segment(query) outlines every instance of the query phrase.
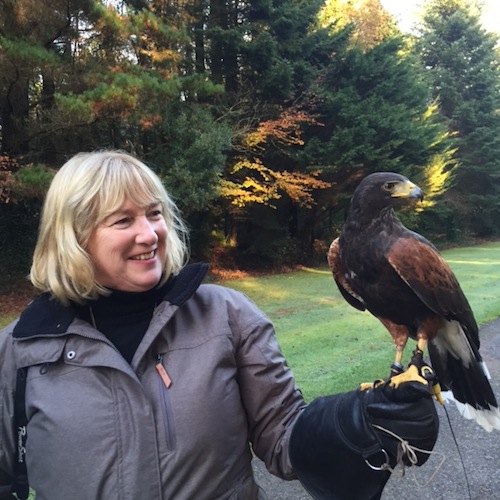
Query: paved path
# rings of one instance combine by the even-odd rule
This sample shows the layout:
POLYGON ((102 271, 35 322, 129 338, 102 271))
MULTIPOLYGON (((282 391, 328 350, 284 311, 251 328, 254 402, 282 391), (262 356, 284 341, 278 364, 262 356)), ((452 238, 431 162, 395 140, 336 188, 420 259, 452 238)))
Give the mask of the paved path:
MULTIPOLYGON (((475 423, 464 419, 458 413, 454 405, 448 403, 446 407, 451 427, 443 407, 437 407, 440 418, 440 433, 435 448, 436 455, 432 456, 425 465, 420 468, 407 469, 405 477, 391 477, 382 496, 382 500, 420 500, 424 499, 443 500, 500 500, 500 431, 486 432, 475 423), (444 463, 435 472, 444 455, 444 463), (456 436, 457 445, 454 441, 451 428, 456 436)), ((285 482, 269 474, 260 460, 254 460, 254 469, 257 480, 267 494, 270 500, 311 500, 310 496, 305 492, 298 481, 285 482)), ((493 389, 500 402, 500 319, 484 326, 481 330, 481 353, 491 373, 493 389)))

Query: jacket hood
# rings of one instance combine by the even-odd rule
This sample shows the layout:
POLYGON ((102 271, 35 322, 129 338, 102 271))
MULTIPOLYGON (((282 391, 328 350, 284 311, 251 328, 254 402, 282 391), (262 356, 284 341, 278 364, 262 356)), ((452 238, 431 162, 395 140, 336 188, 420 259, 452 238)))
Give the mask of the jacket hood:
MULTIPOLYGON (((12 336, 18 339, 39 336, 64 334, 76 316, 76 309, 72 306, 65 306, 55 299, 48 293, 43 293, 35 298, 22 313, 13 331, 12 336)), ((183 268, 178 275, 172 276, 163 287, 164 294, 161 300, 169 302, 173 305, 180 306, 186 302, 198 288, 208 272, 208 265, 204 263, 190 264, 183 268)))

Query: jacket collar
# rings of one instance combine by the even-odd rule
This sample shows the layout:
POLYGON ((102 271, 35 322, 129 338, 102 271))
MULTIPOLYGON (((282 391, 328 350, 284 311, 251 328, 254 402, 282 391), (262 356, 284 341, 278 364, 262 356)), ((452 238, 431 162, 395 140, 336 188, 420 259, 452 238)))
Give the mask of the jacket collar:
MULTIPOLYGON (((38 336, 56 335, 66 333, 69 326, 76 317, 76 309, 72 306, 65 306, 55 299, 48 293, 43 293, 35 298, 22 313, 12 333, 13 337, 17 339, 38 336)), ((204 263, 199 263, 185 266, 178 275, 171 277, 165 286, 165 294, 162 301, 166 301, 176 306, 181 306, 189 299, 201 284, 208 270, 208 265, 204 263)))

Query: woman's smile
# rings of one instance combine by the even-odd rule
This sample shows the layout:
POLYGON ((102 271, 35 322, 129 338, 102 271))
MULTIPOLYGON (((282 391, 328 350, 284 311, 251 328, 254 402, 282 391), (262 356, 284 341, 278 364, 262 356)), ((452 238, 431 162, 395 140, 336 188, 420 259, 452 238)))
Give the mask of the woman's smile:
POLYGON ((136 260, 143 261, 152 259, 155 255, 155 251, 151 251, 151 252, 144 254, 138 255, 130 258, 133 260, 136 260))

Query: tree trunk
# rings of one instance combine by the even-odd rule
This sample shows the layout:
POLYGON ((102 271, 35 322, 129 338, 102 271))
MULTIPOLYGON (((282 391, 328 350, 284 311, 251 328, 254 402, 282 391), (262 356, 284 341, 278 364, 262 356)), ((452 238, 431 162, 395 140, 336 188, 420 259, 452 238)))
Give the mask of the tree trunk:
POLYGON ((11 83, 3 100, 1 113, 2 135, 2 141, 1 150, 2 154, 7 154, 13 156, 26 152, 26 148, 28 140, 25 128, 29 113, 29 100, 28 98, 29 84, 28 78, 17 75, 17 79, 11 83))
POLYGON ((223 83, 223 43, 220 34, 216 33, 217 30, 224 30, 227 28, 226 15, 225 17, 226 6, 224 0, 211 0, 209 22, 209 28, 211 32, 210 56, 211 60, 211 74, 212 80, 216 83, 223 83))
MULTIPOLYGON (((225 87, 227 92, 236 92, 238 89, 238 47, 233 43, 227 43, 226 41, 224 49, 224 63, 226 83, 225 87)), ((236 30, 238 23, 238 1, 228 1, 227 7, 228 9, 228 30, 236 30)))
MULTIPOLYGON (((42 95, 41 106, 44 111, 50 111, 54 106, 56 86, 53 76, 44 72, 43 77, 42 95)), ((57 158, 57 151, 54 134, 50 134, 45 141, 45 146, 41 152, 41 159, 48 163, 55 163, 57 158)))

